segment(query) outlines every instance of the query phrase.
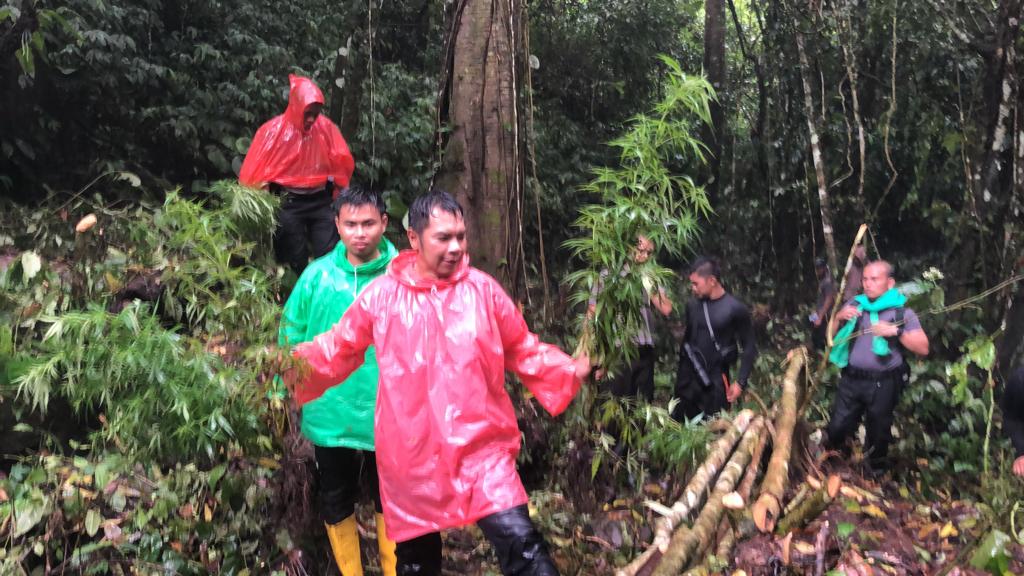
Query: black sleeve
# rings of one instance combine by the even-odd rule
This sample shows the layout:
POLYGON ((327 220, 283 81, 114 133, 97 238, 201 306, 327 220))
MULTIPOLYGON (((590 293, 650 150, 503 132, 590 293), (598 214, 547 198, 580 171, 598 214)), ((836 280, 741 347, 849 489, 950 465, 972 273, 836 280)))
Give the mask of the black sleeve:
POLYGON ((734 318, 735 333, 736 337, 739 342, 742 349, 742 354, 739 372, 738 379, 742 386, 746 387, 755 360, 758 354, 754 332, 749 309, 741 304, 737 308, 734 318))
POLYGON ((1001 405, 1003 412, 1003 426, 1015 449, 1017 457, 1024 456, 1024 366, 1018 368, 1007 382, 1001 405))
MULTIPOLYGON (((691 307, 692 300, 688 300, 684 307, 684 331, 683 343, 693 343, 694 335, 691 322, 692 322, 692 305, 691 307)), ((679 348, 682 350, 682 343, 679 348)))

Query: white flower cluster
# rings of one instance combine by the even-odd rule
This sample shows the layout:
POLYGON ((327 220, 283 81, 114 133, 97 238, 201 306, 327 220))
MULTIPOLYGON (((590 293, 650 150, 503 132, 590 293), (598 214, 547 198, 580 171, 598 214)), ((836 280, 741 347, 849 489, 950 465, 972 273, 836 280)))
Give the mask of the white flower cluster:
POLYGON ((934 267, 931 267, 923 273, 922 276, 924 280, 934 283, 936 283, 944 278, 943 273, 938 269, 934 267))

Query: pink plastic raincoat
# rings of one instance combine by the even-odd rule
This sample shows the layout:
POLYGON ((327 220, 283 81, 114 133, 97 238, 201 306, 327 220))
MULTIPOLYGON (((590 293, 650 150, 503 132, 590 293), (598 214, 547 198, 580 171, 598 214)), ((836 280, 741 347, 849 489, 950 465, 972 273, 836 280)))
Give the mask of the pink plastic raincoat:
POLYGON ((289 100, 285 113, 277 116, 263 124, 256 133, 240 170, 239 181, 248 186, 259 187, 272 182, 285 187, 300 188, 318 188, 324 186, 329 176, 333 176, 338 188, 347 187, 354 169, 354 160, 346 143, 337 126, 323 114, 319 115, 308 132, 303 131, 303 115, 306 108, 313 103, 323 104, 324 98, 318 87, 310 79, 289 74, 290 85, 289 100))
POLYGON ((415 277, 416 251, 404 251, 390 263, 388 273, 367 286, 333 329, 296 348, 294 354, 307 360, 314 372, 295 390, 300 404, 318 397, 325 389, 344 380, 363 360, 365 348, 375 344, 380 374, 375 420, 376 450, 382 500, 388 536, 400 542, 443 529, 465 525, 493 513, 528 502, 514 464, 520 448, 520 433, 510 398, 505 389, 505 369, 515 373, 548 412, 555 416, 565 409, 580 387, 571 358, 554 346, 540 342, 496 280, 469 265, 467 256, 450 280, 426 280, 415 277))

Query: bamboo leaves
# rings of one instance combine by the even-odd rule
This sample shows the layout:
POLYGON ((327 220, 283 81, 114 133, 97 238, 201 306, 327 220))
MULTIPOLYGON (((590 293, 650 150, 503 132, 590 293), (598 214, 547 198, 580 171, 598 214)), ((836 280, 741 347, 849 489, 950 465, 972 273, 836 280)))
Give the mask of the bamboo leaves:
POLYGON ((566 277, 577 288, 571 300, 576 304, 592 302, 593 310, 585 323, 583 340, 590 348, 591 356, 612 372, 635 353, 631 346, 622 346, 640 331, 642 320, 640 309, 646 305, 650 290, 645 283, 656 289, 664 289, 672 277, 671 271, 652 263, 639 264, 634 261, 634 249, 641 234, 651 240, 656 248, 676 257, 696 241, 699 221, 711 213, 705 190, 683 173, 704 162, 704 145, 692 135, 699 122, 710 119, 709 104, 715 95, 706 79, 685 75, 676 61, 662 57, 669 70, 665 80, 665 94, 651 112, 634 117, 627 132, 608 144, 619 151, 619 166, 593 169, 594 178, 582 188, 594 196, 598 202, 581 207, 575 226, 586 234, 564 243, 587 266, 566 277))

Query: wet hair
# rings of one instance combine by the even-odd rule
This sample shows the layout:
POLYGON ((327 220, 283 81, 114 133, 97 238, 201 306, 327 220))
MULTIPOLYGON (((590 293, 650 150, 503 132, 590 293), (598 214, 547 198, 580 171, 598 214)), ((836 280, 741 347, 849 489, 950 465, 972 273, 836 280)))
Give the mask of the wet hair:
POLYGON ((428 192, 417 197, 409 208, 408 217, 409 228, 419 234, 427 227, 432 210, 438 208, 445 212, 463 218, 463 209, 453 196, 442 189, 435 187, 428 192))
POLYGON ((895 270, 892 264, 888 261, 881 259, 869 261, 865 266, 865 270, 868 266, 877 265, 883 266, 887 273, 887 277, 891 278, 895 278, 895 270))
POLYGON ((352 185, 347 188, 343 189, 332 202, 332 209, 335 216, 339 215, 342 207, 348 205, 355 207, 370 205, 376 208, 382 217, 386 214, 386 206, 384 201, 380 194, 376 191, 364 188, 358 185, 352 185))
POLYGON ((721 271, 719 262, 716 258, 705 256, 701 256, 696 259, 691 266, 690 273, 706 278, 709 277, 714 277, 716 280, 721 281, 721 271))

